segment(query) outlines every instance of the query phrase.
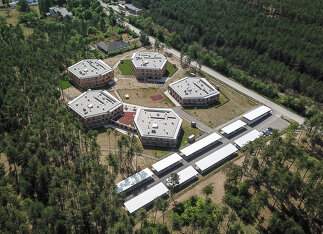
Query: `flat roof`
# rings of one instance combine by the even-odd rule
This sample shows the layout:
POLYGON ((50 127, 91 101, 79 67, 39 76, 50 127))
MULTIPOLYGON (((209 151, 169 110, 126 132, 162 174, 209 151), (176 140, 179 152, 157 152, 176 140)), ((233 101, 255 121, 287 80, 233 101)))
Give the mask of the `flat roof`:
POLYGON ((235 144, 241 148, 245 145, 255 140, 261 136, 261 133, 260 132, 256 130, 252 130, 252 131, 246 134, 234 141, 235 144))
POLYGON ((181 98, 185 99, 185 98, 189 99, 200 98, 206 98, 220 94, 219 93, 219 91, 213 86, 204 78, 196 77, 186 77, 174 82, 169 85, 181 98))
POLYGON ((238 120, 234 122, 221 129, 221 132, 228 134, 230 134, 239 129, 245 126, 246 124, 246 123, 240 120, 238 120))
POLYGON ((141 69, 146 69, 161 70, 164 66, 166 64, 167 60, 165 56, 159 53, 151 52, 137 52, 132 55, 132 61, 135 67, 141 69))
POLYGON ((142 136, 159 138, 176 139, 181 127, 182 119, 171 109, 166 109, 144 108, 138 108, 134 120, 135 124, 138 130, 142 136))
POLYGON ((243 116, 244 118, 250 121, 252 121, 265 114, 268 112, 269 112, 272 110, 268 107, 264 106, 261 106, 247 113, 243 116))
POLYGON ((127 42, 120 40, 122 41, 118 41, 108 44, 108 45, 102 41, 101 41, 97 43, 98 48, 101 48, 99 49, 104 50, 104 52, 109 53, 109 52, 121 49, 126 48, 130 46, 127 42))
POLYGON ((124 205, 130 214, 131 213, 132 213, 148 204, 157 198, 164 195, 169 191, 167 187, 161 182, 156 185, 152 187, 144 192, 135 197, 124 203, 124 205))
MULTIPOLYGON (((180 185, 186 182, 197 175, 198 175, 198 172, 191 166, 188 167, 182 170, 177 173, 179 177, 179 184, 177 185, 180 185)), ((170 177, 166 180, 168 184, 168 182, 170 178, 170 177)))
POLYGON ((74 99, 68 102, 67 106, 69 107, 83 118, 87 118, 95 116, 102 115, 109 113, 110 113, 121 106, 122 106, 122 103, 108 92, 109 91, 103 90, 88 90, 80 95, 74 99))
POLYGON ((141 9, 138 8, 131 4, 125 4, 126 7, 132 10, 136 11, 140 11, 141 9))
POLYGON ((216 151, 204 158, 195 163, 196 166, 202 171, 204 171, 210 168, 222 160, 236 152, 238 150, 233 144, 229 143, 220 149, 216 151))
POLYGON ((182 157, 180 156, 176 153, 173 154, 159 161, 152 165, 153 169, 159 172, 178 162, 182 160, 182 157))
POLYGON ((139 183, 140 183, 153 175, 153 172, 148 168, 146 168, 141 171, 129 177, 124 180, 119 182, 116 186, 117 186, 116 193, 120 193, 127 190, 128 189, 139 183))
POLYGON ((215 133, 213 133, 208 136, 192 144, 185 148, 179 151, 188 157, 200 150, 217 141, 222 138, 219 134, 215 133))
POLYGON ((112 68, 105 63, 101 60, 95 59, 85 59, 87 60, 82 60, 79 62, 73 65, 68 68, 68 71, 72 73, 76 76, 81 79, 84 79, 98 76, 103 75, 107 73, 112 71, 112 68))

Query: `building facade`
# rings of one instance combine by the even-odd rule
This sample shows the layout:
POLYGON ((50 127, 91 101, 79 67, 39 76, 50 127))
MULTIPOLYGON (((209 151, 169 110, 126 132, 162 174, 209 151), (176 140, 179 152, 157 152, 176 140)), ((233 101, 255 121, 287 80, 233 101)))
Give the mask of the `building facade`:
POLYGON ((168 91, 171 95, 177 102, 183 106, 204 106, 209 105, 219 100, 219 91, 213 86, 204 78, 192 77, 186 77, 184 78, 172 83, 168 87, 168 91))
POLYGON ((83 93, 74 99, 68 102, 67 106, 79 119, 81 121, 85 128, 90 129, 94 128, 98 128, 105 125, 110 123, 112 119, 123 113, 123 104, 109 93, 105 90, 90 90, 83 93))
POLYGON ((94 88, 101 87, 106 85, 114 79, 114 73, 111 67, 109 66, 101 60, 95 59, 87 59, 79 62, 71 66, 67 69, 67 73, 69 76, 71 81, 81 89, 89 89, 94 88))
POLYGON ((134 121, 140 141, 141 141, 142 145, 146 145, 168 147, 174 147, 177 145, 178 139, 180 135, 182 120, 173 110, 169 109, 140 108, 138 108, 135 116, 134 121))
POLYGON ((159 53, 149 52, 138 52, 133 54, 131 61, 132 61, 132 70, 137 79, 146 81, 148 79, 158 79, 162 78, 166 71, 167 65, 167 60, 165 56, 159 53))

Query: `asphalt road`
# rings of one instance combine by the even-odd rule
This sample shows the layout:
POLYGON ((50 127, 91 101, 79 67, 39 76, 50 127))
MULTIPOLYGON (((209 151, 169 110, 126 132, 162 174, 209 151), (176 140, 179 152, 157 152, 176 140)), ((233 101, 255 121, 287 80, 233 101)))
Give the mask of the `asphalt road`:
MULTIPOLYGON (((202 66, 201 69, 204 72, 214 77, 222 82, 247 95, 261 103, 269 107, 273 110, 277 111, 280 115, 286 116, 294 120, 300 124, 304 123, 304 118, 296 114, 277 104, 260 95, 253 91, 245 87, 223 75, 206 66, 202 66)), ((123 21, 124 25, 128 27, 139 35, 140 35, 141 31, 141 30, 137 28, 126 22, 124 22, 123 21)), ((176 50, 170 48, 164 50, 166 51, 179 58, 180 58, 180 52, 176 50)), ((196 61, 192 61, 191 66, 193 66, 197 68, 199 67, 196 61)), ((149 36, 149 40, 153 45, 155 41, 154 37, 149 36)), ((116 10, 117 6, 112 9, 116 10)), ((104 5, 101 3, 102 6, 106 6, 106 4, 104 5)))

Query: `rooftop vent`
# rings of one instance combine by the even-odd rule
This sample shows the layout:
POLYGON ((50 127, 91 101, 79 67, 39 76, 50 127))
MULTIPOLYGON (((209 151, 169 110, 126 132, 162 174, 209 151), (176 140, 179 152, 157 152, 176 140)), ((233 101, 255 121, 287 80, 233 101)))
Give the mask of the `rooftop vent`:
POLYGON ((88 108, 93 108, 93 104, 88 104, 88 108))

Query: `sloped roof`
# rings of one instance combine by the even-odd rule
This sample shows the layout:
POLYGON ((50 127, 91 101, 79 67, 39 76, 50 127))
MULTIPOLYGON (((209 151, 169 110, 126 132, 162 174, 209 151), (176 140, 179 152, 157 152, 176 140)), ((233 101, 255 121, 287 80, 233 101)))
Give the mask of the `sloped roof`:
POLYGON ((98 48, 102 50, 107 53, 127 47, 129 47, 129 44, 127 42, 120 40, 122 41, 117 41, 109 44, 107 45, 106 43, 102 42, 103 41, 97 43, 98 48))

